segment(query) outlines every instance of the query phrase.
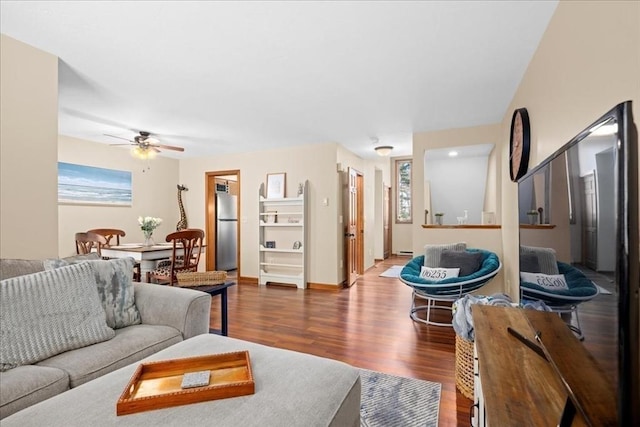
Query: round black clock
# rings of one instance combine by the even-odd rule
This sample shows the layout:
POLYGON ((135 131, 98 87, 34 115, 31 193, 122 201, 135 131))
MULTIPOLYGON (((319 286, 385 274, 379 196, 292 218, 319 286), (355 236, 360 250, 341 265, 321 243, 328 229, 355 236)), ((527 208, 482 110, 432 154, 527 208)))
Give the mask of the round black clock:
POLYGON ((511 180, 515 182, 527 172, 528 168, 530 152, 530 123, 528 113, 526 108, 520 108, 515 110, 512 117, 509 152, 510 168, 510 174, 511 180))

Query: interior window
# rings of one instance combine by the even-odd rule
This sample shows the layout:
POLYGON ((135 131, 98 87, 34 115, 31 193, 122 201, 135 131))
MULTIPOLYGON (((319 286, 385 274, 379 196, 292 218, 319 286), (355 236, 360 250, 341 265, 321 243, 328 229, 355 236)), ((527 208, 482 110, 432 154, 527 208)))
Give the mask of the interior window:
POLYGON ((396 167, 396 223, 412 223, 412 160, 408 159, 395 161, 396 167))

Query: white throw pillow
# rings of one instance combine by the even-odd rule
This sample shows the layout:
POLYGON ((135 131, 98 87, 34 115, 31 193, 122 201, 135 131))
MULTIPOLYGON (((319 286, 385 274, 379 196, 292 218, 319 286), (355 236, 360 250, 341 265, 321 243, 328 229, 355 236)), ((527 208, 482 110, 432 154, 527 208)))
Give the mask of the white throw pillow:
POLYGON ((564 290, 568 290, 569 288, 565 278, 563 274, 554 275, 550 275, 538 273, 521 272, 520 274, 522 281, 530 283, 536 284, 550 291, 564 290))
POLYGON ((459 274, 460 268, 438 268, 426 267, 422 266, 421 268, 420 277, 427 280, 440 281, 449 278, 456 278, 459 274))

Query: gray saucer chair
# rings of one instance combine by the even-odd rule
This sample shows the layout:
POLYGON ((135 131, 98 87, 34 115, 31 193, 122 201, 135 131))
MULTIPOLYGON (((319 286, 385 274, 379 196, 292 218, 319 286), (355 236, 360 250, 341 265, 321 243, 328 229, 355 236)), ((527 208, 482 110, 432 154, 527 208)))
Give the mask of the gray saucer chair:
POLYGON ((582 303, 590 300, 597 296, 599 292, 598 288, 579 270, 569 264, 557 261, 558 273, 563 275, 567 283, 568 289, 558 289, 550 290, 535 283, 528 282, 521 280, 520 283, 521 299, 539 300, 544 302, 553 312, 557 313, 563 317, 572 331, 575 333, 580 340, 584 339, 581 329, 578 314, 578 305, 582 303), (563 315, 567 314, 571 317, 567 319, 563 315), (576 319, 574 326, 572 319, 576 319))
POLYGON ((400 280, 413 289, 410 317, 415 321, 438 326, 452 326, 452 323, 444 323, 431 321, 431 309, 443 309, 451 312, 451 304, 463 296, 480 288, 497 275, 503 265, 495 253, 481 249, 465 249, 466 253, 480 253, 482 257, 479 269, 471 274, 464 276, 437 281, 425 279, 420 276, 421 269, 424 264, 425 255, 417 256, 405 265, 401 271, 400 280), (425 319, 418 317, 417 311, 427 310, 425 319), (426 305, 417 305, 416 299, 426 300, 426 305), (437 304, 444 301, 448 305, 437 304))

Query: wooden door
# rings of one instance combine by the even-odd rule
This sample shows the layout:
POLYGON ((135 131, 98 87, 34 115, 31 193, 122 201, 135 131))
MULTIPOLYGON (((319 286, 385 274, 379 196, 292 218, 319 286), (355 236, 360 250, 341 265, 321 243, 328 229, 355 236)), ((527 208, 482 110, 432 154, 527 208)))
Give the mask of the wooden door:
POLYGON ((596 271, 597 265, 597 196, 595 187, 596 183, 594 173, 592 173, 581 178, 582 197, 584 205, 583 208, 582 229, 583 239, 583 261, 584 265, 596 271))
POLYGON ((356 238, 356 258, 357 268, 356 270, 359 275, 364 275, 364 256, 365 252, 364 243, 364 177, 360 172, 356 171, 356 238))
POLYGON ((391 253, 391 214, 390 216, 391 208, 391 187, 384 187, 383 192, 383 255, 383 259, 387 259, 391 253))
POLYGON ((356 281, 358 274, 357 249, 357 243, 356 239, 357 233, 357 198, 358 194, 357 189, 357 171, 348 167, 347 200, 347 204, 346 215, 347 219, 345 229, 346 257, 346 282, 347 286, 352 286, 356 281))

